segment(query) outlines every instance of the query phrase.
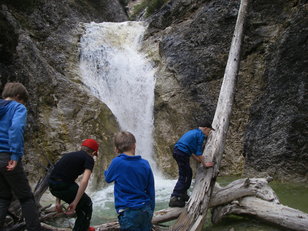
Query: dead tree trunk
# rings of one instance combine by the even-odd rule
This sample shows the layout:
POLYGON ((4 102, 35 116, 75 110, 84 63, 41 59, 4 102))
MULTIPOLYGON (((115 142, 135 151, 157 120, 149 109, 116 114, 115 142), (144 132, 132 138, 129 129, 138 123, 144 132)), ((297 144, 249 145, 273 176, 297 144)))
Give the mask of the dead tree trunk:
POLYGON ((218 207, 213 210, 212 217, 212 221, 214 224, 219 222, 223 217, 229 214, 237 214, 241 215, 245 214, 248 215, 252 215, 262 220, 273 223, 288 229, 289 230, 308 231, 308 214, 304 213, 300 211, 274 202, 263 200, 259 198, 248 196, 234 202, 234 203, 223 206, 218 207))
MULTIPOLYGON (((209 207, 213 208, 212 217, 212 221, 214 224, 219 222, 223 217, 229 214, 252 215, 260 219, 283 227, 289 230, 308 231, 308 214, 281 204, 276 194, 268 184, 271 179, 257 178, 248 179, 240 179, 232 182, 228 185, 224 187, 219 187, 216 183, 212 196, 210 200, 209 207)), ((171 220, 175 220, 186 208, 170 208, 162 210, 156 212, 152 220, 153 224, 163 223, 171 220)))
POLYGON ((216 161, 216 166, 205 171, 202 167, 197 170, 196 183, 191 198, 176 223, 172 226, 171 230, 191 230, 189 231, 201 230, 206 216, 212 191, 217 177, 224 147, 225 140, 229 124, 234 95, 235 82, 238 71, 240 59, 240 50, 242 41, 244 25, 248 4, 248 0, 242 0, 240 7, 233 37, 226 67, 223 81, 214 118, 213 124, 216 131, 210 136, 204 151, 204 154, 208 161, 216 161))

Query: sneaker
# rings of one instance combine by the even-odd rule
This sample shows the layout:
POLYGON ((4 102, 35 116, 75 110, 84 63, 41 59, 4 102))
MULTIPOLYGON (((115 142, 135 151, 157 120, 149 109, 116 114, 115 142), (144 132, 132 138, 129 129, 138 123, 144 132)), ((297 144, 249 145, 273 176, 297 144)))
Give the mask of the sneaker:
POLYGON ((180 198, 182 197, 178 197, 172 196, 169 202, 169 207, 184 207, 185 205, 185 201, 180 198))
POLYGON ((182 194, 184 195, 181 195, 181 199, 185 201, 186 203, 188 201, 190 197, 186 194, 182 194))

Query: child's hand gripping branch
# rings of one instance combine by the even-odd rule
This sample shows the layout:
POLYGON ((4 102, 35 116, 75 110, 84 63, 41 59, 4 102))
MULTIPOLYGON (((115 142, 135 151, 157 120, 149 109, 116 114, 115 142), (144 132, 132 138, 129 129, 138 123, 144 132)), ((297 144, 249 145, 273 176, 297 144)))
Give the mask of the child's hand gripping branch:
POLYGON ((197 156, 193 154, 192 153, 192 157, 199 162, 203 164, 202 165, 206 168, 209 168, 214 166, 215 163, 213 162, 208 162, 206 161, 204 156, 203 155, 199 156, 197 156))

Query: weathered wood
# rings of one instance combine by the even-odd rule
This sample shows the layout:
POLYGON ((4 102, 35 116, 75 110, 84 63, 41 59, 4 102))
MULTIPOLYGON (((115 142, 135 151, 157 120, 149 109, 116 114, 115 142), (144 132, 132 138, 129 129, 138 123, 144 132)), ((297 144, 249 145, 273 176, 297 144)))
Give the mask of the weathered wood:
POLYGON ((173 208, 169 208, 157 211, 154 214, 152 221, 153 224, 157 224, 166 222, 177 219, 181 213, 184 209, 184 208, 175 207, 173 208))
MULTIPOLYGON (((229 214, 249 215, 253 215, 262 220, 281 226, 290 230, 306 231, 308 228, 308 214, 303 212, 280 204, 278 197, 268 183, 272 178, 248 178, 246 179, 242 179, 236 180, 224 187, 221 187, 216 183, 210 202, 210 207, 214 207, 212 215, 212 222, 217 223, 225 216, 229 214)), ((153 220, 153 224, 161 223, 175 219, 175 217, 180 215, 185 208, 169 208, 155 212, 153 220)))
POLYGON ((54 169, 54 165, 51 163, 49 163, 49 167, 45 167, 46 173, 44 176, 45 177, 40 178, 34 190, 34 197, 37 203, 39 204, 39 202, 43 194, 44 194, 48 187, 48 180, 53 169, 54 169))
MULTIPOLYGON (((275 193, 272 189, 268 184, 269 181, 271 181, 271 178, 266 179, 264 178, 245 178, 243 179, 239 179, 232 182, 226 186, 222 187, 216 183, 210 200, 209 207, 213 208, 217 206, 230 203, 235 200, 238 200, 246 196, 255 196, 268 201, 273 201, 279 204, 279 201, 275 193)), ((152 219, 153 224, 163 223, 169 221, 174 220, 182 213, 185 208, 168 208, 166 209, 160 210, 154 213, 153 221, 152 219)))
POLYGON ((242 214, 255 216, 260 219, 283 227, 289 230, 308 231, 308 214, 303 212, 280 204, 273 201, 267 201, 256 197, 252 197, 248 196, 250 197, 245 197, 239 200, 227 205, 218 207, 213 210, 212 215, 212 221, 214 224, 219 222, 223 217, 229 214, 237 214, 242 215, 242 214))
POLYGON ((240 7, 233 37, 224 76, 222 85, 214 118, 213 125, 216 131, 211 134, 207 143, 203 154, 208 161, 215 161, 216 165, 212 168, 205 170, 203 167, 198 169, 196 177, 196 183, 192 193, 192 198, 176 222, 171 228, 171 230, 191 230, 189 231, 201 230, 206 216, 212 191, 218 174, 223 151, 229 124, 234 95, 235 82, 238 71, 240 59, 240 50, 242 41, 244 26, 248 4, 248 0, 242 0, 240 7))

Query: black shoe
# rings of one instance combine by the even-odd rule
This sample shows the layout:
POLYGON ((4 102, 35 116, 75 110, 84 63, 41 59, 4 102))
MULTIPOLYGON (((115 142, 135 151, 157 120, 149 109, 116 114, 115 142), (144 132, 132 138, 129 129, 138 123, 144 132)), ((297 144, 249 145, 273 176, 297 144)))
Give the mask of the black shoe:
POLYGON ((181 200, 184 200, 186 203, 188 201, 190 197, 186 194, 182 194, 184 195, 181 195, 181 200))
POLYGON ((185 201, 180 198, 182 197, 178 197, 172 196, 169 202, 169 207, 185 207, 185 201))

